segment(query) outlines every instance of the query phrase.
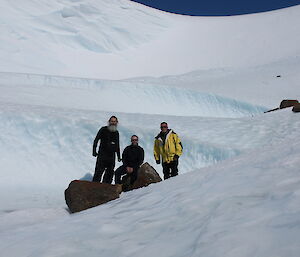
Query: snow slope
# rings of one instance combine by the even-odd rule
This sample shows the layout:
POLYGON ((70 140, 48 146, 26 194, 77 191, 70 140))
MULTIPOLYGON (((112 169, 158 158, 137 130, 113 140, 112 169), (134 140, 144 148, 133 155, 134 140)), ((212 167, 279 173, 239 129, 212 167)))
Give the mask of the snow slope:
POLYGON ((260 106, 254 105, 232 99, 193 90, 188 90, 181 87, 169 87, 163 84, 158 84, 120 81, 98 80, 27 74, 5 73, 0 73, 0 86, 3 93, 0 97, 0 101, 7 103, 31 104, 41 106, 47 106, 88 110, 98 110, 114 112, 157 114, 184 116, 228 117, 237 117, 250 116, 254 114, 262 113, 268 108, 260 106))
POLYGON ((125 0, 54 0, 50 2, 46 0, 18 0, 14 1, 2 0, 0 11, 0 26, 1 30, 0 41, 0 70, 8 72, 20 72, 59 75, 78 77, 116 79, 140 76, 159 76, 181 74, 201 69, 205 69, 246 67, 267 64, 291 57, 300 56, 300 18, 299 14, 300 6, 265 13, 228 17, 189 17, 169 14, 125 0))
POLYGON ((200 70, 180 75, 165 76, 157 78, 149 77, 144 77, 129 79, 125 81, 130 82, 157 85, 163 85, 171 87, 188 89, 198 92, 204 92, 212 94, 216 94, 225 97, 257 105, 265 106, 272 109, 278 106, 282 99, 300 99, 300 89, 299 85, 300 77, 300 58, 299 55, 275 62, 253 67, 243 67, 218 69, 200 70))
POLYGON ((217 256, 232 257, 299 256, 300 215, 299 168, 299 116, 288 109, 266 114, 262 112, 277 106, 283 98, 300 98, 300 54, 299 6, 266 13, 229 17, 190 17, 167 14, 126 0, 39 0, 13 1, 3 0, 0 4, 0 213, 0 256, 10 257, 25 256, 149 256, 217 256), (124 194, 116 201, 73 215, 67 213, 63 192, 72 179, 91 179, 95 162, 91 154, 94 136, 111 115, 117 115, 120 121, 121 149, 127 145, 132 134, 140 135, 140 145, 144 147, 147 161, 161 173, 161 167, 154 163, 152 153, 154 135, 158 134, 160 121, 167 121, 183 140, 184 153, 180 160, 180 176, 149 187, 124 194))
POLYGON ((278 120, 271 115, 259 115, 255 117, 235 118, 182 117, 176 116, 114 113, 77 109, 10 104, 5 103, 1 105, 0 118, 0 161, 3 168, 0 179, 1 191, 6 193, 0 197, 2 204, 0 210, 5 211, 33 207, 65 206, 62 193, 71 180, 83 178, 90 179, 93 173, 95 160, 91 155, 93 140, 100 126, 104 125, 111 114, 116 114, 120 120, 121 149, 129 144, 130 135, 137 134, 141 139, 140 145, 145 148, 146 155, 145 159, 157 169, 162 176, 161 167, 156 165, 153 158, 153 144, 154 136, 159 132, 159 125, 161 121, 167 120, 169 124, 181 137, 184 147, 184 154, 180 162, 180 174, 193 171, 200 168, 212 165, 250 150, 281 142, 282 142, 286 132, 296 138, 299 125, 298 116, 294 115, 282 122, 281 117, 285 116, 288 112, 283 112, 278 120))
MULTIPOLYGON (((299 237, 300 228, 299 211, 300 202, 299 157, 300 143, 295 138, 300 136, 298 131, 289 126, 299 126, 299 117, 288 110, 282 112, 266 115, 265 124, 273 123, 272 127, 277 133, 281 132, 279 141, 243 154, 238 157, 198 171, 188 173, 158 184, 152 185, 147 188, 124 194, 121 198, 105 205, 74 215, 59 214, 59 209, 55 212, 37 210, 17 211, 2 215, 1 237, 0 248, 3 256, 91 256, 142 256, 179 256, 212 256, 242 256, 246 257, 259 256, 283 256, 298 257, 300 252, 299 237), (37 217, 36 221, 32 222, 32 216, 37 217), (292 128, 293 134, 289 133, 292 128)), ((258 129, 254 121, 252 127, 258 129)))

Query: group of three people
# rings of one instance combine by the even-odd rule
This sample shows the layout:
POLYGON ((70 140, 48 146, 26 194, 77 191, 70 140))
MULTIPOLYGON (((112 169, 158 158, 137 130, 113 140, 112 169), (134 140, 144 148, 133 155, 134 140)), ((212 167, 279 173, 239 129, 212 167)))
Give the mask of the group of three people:
MULTIPOLYGON (((113 180, 113 176, 115 175, 115 184, 121 184, 121 176, 127 174, 130 178, 130 182, 133 183, 137 178, 139 168, 144 162, 144 149, 138 145, 139 138, 135 135, 131 136, 131 144, 125 148, 122 154, 122 159, 120 152, 119 133, 117 129, 118 123, 117 117, 113 116, 108 120, 108 125, 101 128, 98 132, 94 141, 93 148, 93 156, 97 157, 95 172, 93 177, 93 181, 107 183, 111 184, 113 180), (114 173, 116 153, 117 154, 118 162, 124 162, 114 173), (97 153, 97 147, 100 140, 100 145, 97 153), (101 178, 104 173, 103 179, 101 178)), ((161 132, 155 137, 154 146, 154 157, 157 164, 162 164, 164 177, 166 179, 178 175, 178 160, 182 153, 182 144, 177 134, 172 130, 168 128, 168 124, 165 122, 161 122, 161 132)))

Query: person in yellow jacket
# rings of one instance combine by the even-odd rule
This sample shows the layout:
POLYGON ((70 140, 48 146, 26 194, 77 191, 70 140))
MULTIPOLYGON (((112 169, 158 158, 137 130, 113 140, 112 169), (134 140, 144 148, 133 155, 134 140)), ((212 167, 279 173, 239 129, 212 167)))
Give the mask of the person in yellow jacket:
POLYGON ((168 124, 165 122, 161 122, 161 132, 155 137, 154 146, 154 157, 157 164, 162 163, 164 178, 165 179, 178 175, 178 168, 179 158, 182 154, 183 147, 180 139, 176 133, 172 130, 168 128, 168 124))

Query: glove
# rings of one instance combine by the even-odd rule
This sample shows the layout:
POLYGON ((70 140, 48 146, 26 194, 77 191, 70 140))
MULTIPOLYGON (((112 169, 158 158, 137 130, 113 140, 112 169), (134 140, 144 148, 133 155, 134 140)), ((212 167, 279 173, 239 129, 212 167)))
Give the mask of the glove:
POLYGON ((179 158, 179 156, 178 155, 174 155, 173 159, 175 160, 173 161, 177 161, 179 158))
POLYGON ((96 151, 93 151, 93 156, 96 157, 98 156, 96 155, 98 155, 96 151))
POLYGON ((160 164, 160 160, 156 160, 156 164, 160 164))

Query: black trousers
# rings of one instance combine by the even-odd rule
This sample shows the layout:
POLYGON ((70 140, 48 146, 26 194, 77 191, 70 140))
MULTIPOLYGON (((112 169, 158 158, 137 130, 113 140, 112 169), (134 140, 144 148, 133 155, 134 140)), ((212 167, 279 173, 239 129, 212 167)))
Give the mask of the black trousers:
POLYGON ((133 168, 133 172, 129 174, 130 173, 127 174, 127 173, 126 166, 124 165, 120 166, 115 172, 115 184, 121 184, 121 176, 126 174, 130 177, 130 183, 133 184, 137 178, 138 168, 133 168))
POLYGON ((103 174, 105 172, 104 176, 103 177, 103 181, 101 182, 110 184, 111 184, 113 179, 114 173, 115 162, 115 158, 104 158, 98 155, 95 168, 95 172, 93 178, 93 182, 100 182, 103 174))
POLYGON ((169 163, 165 162, 162 163, 164 178, 165 179, 169 179, 167 178, 173 177, 178 175, 178 160, 176 160, 169 163))

